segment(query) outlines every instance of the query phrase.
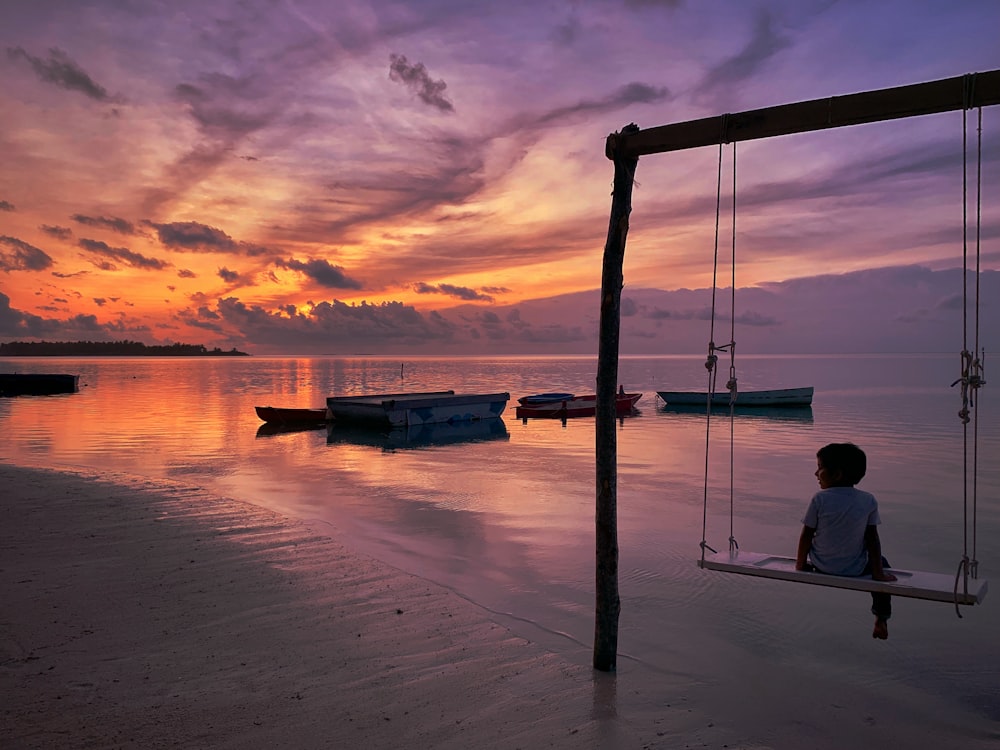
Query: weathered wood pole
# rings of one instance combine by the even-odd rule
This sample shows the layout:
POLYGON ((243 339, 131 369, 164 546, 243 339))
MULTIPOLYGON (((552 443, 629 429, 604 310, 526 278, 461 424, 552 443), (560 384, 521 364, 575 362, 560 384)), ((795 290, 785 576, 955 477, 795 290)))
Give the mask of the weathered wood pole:
POLYGON ((638 155, 623 155, 619 135, 640 131, 634 123, 607 137, 606 156, 614 162, 614 177, 611 213, 603 260, 598 361, 596 385, 597 405, 595 420, 596 446, 596 601, 593 668, 603 671, 614 671, 616 667, 620 602, 618 583, 617 484, 616 399, 618 384, 621 291, 623 286, 623 261, 630 214, 632 190, 638 155))

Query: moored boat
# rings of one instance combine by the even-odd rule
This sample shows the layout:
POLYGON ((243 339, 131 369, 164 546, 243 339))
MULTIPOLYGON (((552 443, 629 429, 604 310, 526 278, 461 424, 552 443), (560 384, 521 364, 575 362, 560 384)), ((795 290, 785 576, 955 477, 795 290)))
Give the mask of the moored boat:
POLYGON ((318 423, 327 421, 327 410, 322 408, 318 409, 308 408, 291 408, 264 406, 255 406, 255 410, 259 418, 267 423, 276 424, 299 424, 318 423))
MULTIPOLYGON (((597 396, 593 394, 577 396, 570 394, 562 394, 570 397, 561 399, 534 401, 529 401, 532 397, 526 397, 518 400, 523 405, 516 408, 515 413, 517 417, 522 419, 533 418, 556 418, 561 419, 592 416, 596 415, 597 396)), ((616 416, 624 416, 630 413, 643 394, 639 393, 620 393, 616 397, 616 416)))
POLYGON ((424 424, 467 422, 499 418, 503 412, 510 397, 508 393, 470 394, 456 394, 451 390, 443 391, 327 397, 327 411, 337 422, 352 422, 379 427, 399 427, 424 424))
MULTIPOLYGON (((739 407, 802 407, 812 405, 814 387, 797 388, 762 390, 737 391, 735 405, 739 407)), ((686 391, 658 391, 657 395, 669 406, 680 405, 707 405, 708 392, 686 391)), ((730 391, 713 392, 711 406, 728 406, 730 402, 730 391)))

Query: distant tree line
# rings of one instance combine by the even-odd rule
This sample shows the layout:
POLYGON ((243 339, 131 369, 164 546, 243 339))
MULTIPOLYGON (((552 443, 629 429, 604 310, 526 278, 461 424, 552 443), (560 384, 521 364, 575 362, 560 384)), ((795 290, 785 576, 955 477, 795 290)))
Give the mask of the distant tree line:
POLYGON ((123 340, 108 342, 80 341, 74 342, 20 342, 0 343, 0 356, 250 356, 235 349, 224 351, 218 348, 208 349, 204 345, 194 344, 146 345, 140 342, 123 340))

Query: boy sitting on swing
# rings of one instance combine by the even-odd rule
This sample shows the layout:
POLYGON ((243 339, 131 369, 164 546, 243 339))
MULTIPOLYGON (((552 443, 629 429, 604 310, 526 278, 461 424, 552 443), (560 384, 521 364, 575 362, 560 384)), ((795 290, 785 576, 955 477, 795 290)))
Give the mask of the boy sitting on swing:
MULTIPOLYGON (((797 553, 796 570, 814 570, 831 575, 852 576, 871 575, 875 581, 895 581, 896 577, 884 569, 890 564, 882 555, 877 526, 881 523, 876 499, 870 494, 854 487, 866 474, 866 454, 854 443, 831 443, 818 450, 816 476, 821 489, 811 500, 804 518, 797 553)), ((883 640, 888 638, 887 620, 891 617, 891 598, 889 594, 872 592, 872 612, 876 617, 872 637, 883 640)))

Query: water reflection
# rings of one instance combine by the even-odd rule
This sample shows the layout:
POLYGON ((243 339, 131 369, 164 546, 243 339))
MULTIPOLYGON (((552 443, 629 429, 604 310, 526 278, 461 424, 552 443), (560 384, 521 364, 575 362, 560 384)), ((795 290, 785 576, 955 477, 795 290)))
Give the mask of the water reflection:
POLYGON ((292 422, 288 423, 276 422, 265 422, 258 427, 256 434, 256 438, 266 438, 282 434, 309 431, 327 430, 327 423, 323 422, 292 422))
MULTIPOLYGON (((793 422, 803 424, 813 424, 813 412, 811 407, 736 406, 733 411, 734 416, 742 421, 751 421, 755 420, 793 422)), ((662 405, 657 408, 658 413, 679 415, 689 418, 704 420, 706 412, 705 407, 700 405, 662 405)), ((710 413, 714 419, 729 417, 731 409, 727 406, 713 406, 710 413)))
POLYGON ((509 440, 510 436, 503 420, 498 418, 454 423, 434 423, 384 430, 353 426, 340 425, 333 423, 329 425, 327 435, 327 445, 333 445, 344 443, 381 448, 385 451, 472 442, 481 442, 493 440, 509 440))

